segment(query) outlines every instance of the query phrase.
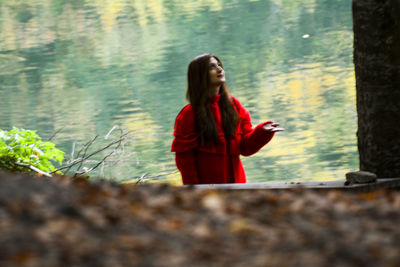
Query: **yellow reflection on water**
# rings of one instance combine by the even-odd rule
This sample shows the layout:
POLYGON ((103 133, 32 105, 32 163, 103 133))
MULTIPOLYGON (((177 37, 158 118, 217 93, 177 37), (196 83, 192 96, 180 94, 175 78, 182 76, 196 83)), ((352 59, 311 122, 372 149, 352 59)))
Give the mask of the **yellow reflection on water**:
MULTIPOLYGON (((317 180, 343 179, 346 172, 350 170, 347 162, 335 162, 335 159, 320 166, 318 156, 315 151, 332 148, 338 153, 344 155, 356 152, 355 79, 353 69, 346 72, 338 66, 326 66, 322 63, 295 65, 292 72, 287 74, 283 73, 265 79, 259 93, 259 101, 252 103, 257 106, 251 111, 261 118, 281 122, 280 116, 293 119, 284 121, 282 127, 289 127, 284 133, 277 133, 273 140, 252 158, 267 158, 275 162, 278 168, 289 168, 294 165, 299 178, 317 180), (273 103, 278 99, 282 102, 280 107, 273 103), (338 165, 334 168, 330 167, 330 163, 338 165), (269 114, 275 114, 279 117, 270 117, 269 114), (336 102, 331 99, 338 99, 344 101, 336 102), (321 144, 325 147, 320 148, 321 144), (282 111, 278 110, 283 107, 282 111)), ((255 159, 244 159, 244 162, 250 162, 255 159)))
POLYGON ((134 105, 136 106, 129 109, 125 109, 124 112, 126 112, 124 116, 123 123, 123 128, 129 130, 138 142, 143 142, 149 143, 153 142, 154 138, 157 132, 158 127, 152 119, 150 114, 142 110, 139 105, 134 105))
POLYGON ((113 29, 116 22, 116 18, 117 18, 124 7, 124 2, 126 2, 122 0, 116 1, 118 0, 110 1, 105 0, 101 1, 96 1, 92 2, 97 8, 98 11, 101 15, 101 19, 103 27, 103 29, 107 31, 111 31, 113 29))

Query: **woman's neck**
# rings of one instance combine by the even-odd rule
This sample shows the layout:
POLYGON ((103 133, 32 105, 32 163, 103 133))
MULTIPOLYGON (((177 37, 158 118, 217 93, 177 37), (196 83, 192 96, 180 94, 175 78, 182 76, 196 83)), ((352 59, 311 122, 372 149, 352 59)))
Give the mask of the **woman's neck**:
POLYGON ((214 92, 214 95, 216 95, 220 94, 220 91, 221 85, 217 85, 219 86, 216 86, 213 88, 210 89, 214 92))

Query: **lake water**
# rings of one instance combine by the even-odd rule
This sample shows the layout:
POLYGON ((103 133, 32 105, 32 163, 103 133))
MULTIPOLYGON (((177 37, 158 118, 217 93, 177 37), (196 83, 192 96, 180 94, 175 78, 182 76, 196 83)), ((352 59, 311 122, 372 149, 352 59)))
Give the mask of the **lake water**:
POLYGON ((102 141, 91 148, 99 147, 107 141, 103 138, 114 125, 119 128, 111 133, 110 139, 118 136, 119 130, 131 131, 129 141, 121 152, 106 164, 101 175, 119 181, 133 179, 146 175, 151 180, 180 184, 180 175, 176 171, 173 154, 169 153, 175 116, 185 104, 186 76, 187 65, 194 56, 206 52, 211 52, 219 56, 224 62, 229 89, 251 113, 254 124, 267 120, 279 121, 286 131, 275 136, 273 140, 256 155, 243 159, 249 182, 274 181, 299 181, 344 179, 345 172, 359 168, 356 138, 357 117, 355 102, 355 80, 352 59, 352 46, 353 38, 350 0, 228 0, 162 0, 148 1, 116 0, 112 1, 96 0, 5 0, 0 2, 0 129, 8 130, 13 126, 36 130, 45 140, 61 129, 52 141, 69 155, 75 142, 77 148, 98 134, 102 141))

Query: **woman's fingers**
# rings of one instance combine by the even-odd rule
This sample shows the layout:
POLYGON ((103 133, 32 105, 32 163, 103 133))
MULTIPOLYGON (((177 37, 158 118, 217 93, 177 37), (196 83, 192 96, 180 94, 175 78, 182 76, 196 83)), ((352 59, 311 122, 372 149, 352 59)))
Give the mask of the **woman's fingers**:
POLYGON ((284 128, 277 128, 276 126, 280 125, 278 124, 280 123, 268 123, 263 126, 264 129, 270 132, 280 132, 284 131, 284 128))
POLYGON ((270 131, 275 132, 281 132, 286 130, 283 128, 274 128, 270 131))

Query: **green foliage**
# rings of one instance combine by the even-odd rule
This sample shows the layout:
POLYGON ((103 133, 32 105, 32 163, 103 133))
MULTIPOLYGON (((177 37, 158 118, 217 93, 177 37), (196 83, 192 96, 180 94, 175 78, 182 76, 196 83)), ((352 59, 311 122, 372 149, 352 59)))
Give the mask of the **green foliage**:
POLYGON ((43 142, 39 136, 34 131, 16 128, 15 127, 9 131, 4 131, 0 129, 0 168, 9 170, 30 171, 28 168, 16 164, 19 163, 31 165, 45 172, 50 172, 56 170, 52 162, 57 162, 61 164, 64 158, 64 152, 56 148, 54 143, 50 142, 43 142))

